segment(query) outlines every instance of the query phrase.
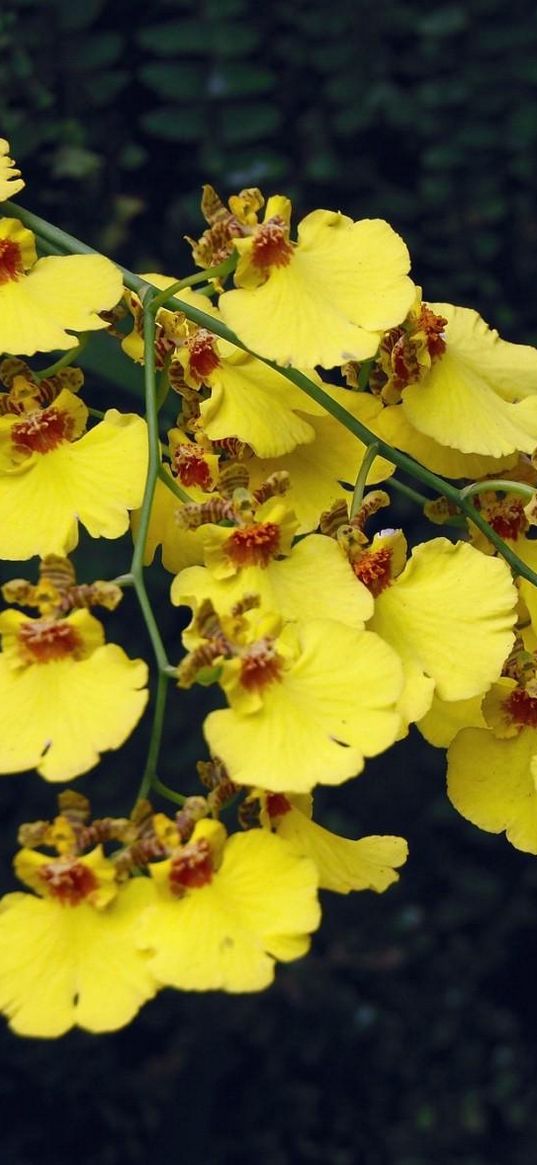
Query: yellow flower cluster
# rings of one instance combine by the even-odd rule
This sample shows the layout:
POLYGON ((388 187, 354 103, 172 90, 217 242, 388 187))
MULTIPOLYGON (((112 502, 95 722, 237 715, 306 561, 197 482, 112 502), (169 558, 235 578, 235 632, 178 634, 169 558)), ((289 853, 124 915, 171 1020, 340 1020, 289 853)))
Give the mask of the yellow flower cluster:
MULTIPOLYGON (((61 792, 56 818, 22 825, 14 871, 28 890, 6 895, 0 905, 0 1009, 21 1035, 58 1036, 75 1024, 94 1032, 121 1027, 160 989, 258 991, 273 981, 275 963, 305 955, 320 920, 319 890, 384 892, 408 856, 403 837, 339 838, 311 818, 316 786, 339 786, 417 726, 432 744, 448 749, 448 794, 459 811, 486 830, 504 831, 518 848, 537 854, 537 544, 532 537, 537 436, 537 350, 505 342, 471 309, 425 302, 410 278, 408 248, 388 224, 319 209, 306 216, 293 239, 289 199, 244 189, 226 205, 206 186, 202 204, 208 227, 191 248, 201 272, 184 280, 153 274, 122 277, 112 262, 93 253, 65 254, 73 240, 23 211, 0 220, 0 558, 12 562, 38 558, 37 579, 14 578, 2 588, 7 608, 0 616, 0 773, 35 769, 49 782, 69 781, 97 766, 102 751, 119 748, 135 728, 149 700, 146 663, 108 642, 92 607, 116 608, 124 586, 132 586, 151 641, 158 672, 147 764, 129 816, 91 820, 88 802, 76 792, 61 792), (200 795, 167 788, 157 773, 166 687, 172 679, 178 689, 213 686, 218 699, 202 725, 210 759, 199 763, 200 795), (81 399, 83 350, 95 329, 105 329, 127 359, 143 366, 147 417, 110 408, 103 414, 81 399), (434 523, 458 523, 458 541, 438 535, 409 549, 402 529, 378 526, 390 489, 421 497, 398 478, 399 468, 430 486, 424 513, 434 523), (118 539, 129 531, 135 539, 130 569, 115 581, 78 582, 71 559, 82 526, 91 538, 118 539), (167 655, 143 576, 160 546, 163 567, 172 574, 171 604, 191 611, 180 658, 176 640, 167 655), (43 351, 64 353, 43 370, 23 360, 43 351), (159 795, 179 805, 172 818, 152 808, 159 795), (233 806, 235 831, 220 819, 233 806), (463 481, 460 490, 434 474, 463 481)), ((0 138, 0 200, 16 195, 24 184, 0 138)))

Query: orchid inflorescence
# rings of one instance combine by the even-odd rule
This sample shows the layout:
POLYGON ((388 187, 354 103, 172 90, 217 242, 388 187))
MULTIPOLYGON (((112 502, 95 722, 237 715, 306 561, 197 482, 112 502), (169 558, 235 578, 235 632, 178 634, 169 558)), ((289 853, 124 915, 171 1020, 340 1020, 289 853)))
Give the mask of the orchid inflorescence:
POLYGON ((122 747, 143 715, 152 716, 147 760, 123 817, 93 818, 87 797, 65 786, 49 819, 21 824, 13 870, 26 889, 3 896, 0 912, 0 1008, 16 1033, 56 1037, 76 1024, 95 1033, 124 1026, 160 988, 256 992, 272 983, 275 963, 304 956, 320 920, 318 892, 384 891, 399 878, 408 844, 397 836, 339 837, 313 819, 315 787, 341 785, 406 735, 411 724, 448 756, 448 796, 461 815, 537 855, 537 518, 537 350, 504 341, 472 309, 425 301, 410 278, 407 246, 387 223, 319 209, 305 217, 292 237, 290 200, 247 188, 224 203, 208 185, 201 201, 207 228, 191 245, 197 272, 184 278, 133 274, 9 200, 25 186, 4 139, 0 144, 0 481, 0 558, 7 562, 39 561, 1 588, 7 607, 0 615, 0 773, 15 774, 33 768, 48 782, 68 782, 98 767, 101 752, 122 747), (200 683, 218 695, 202 726, 208 753, 198 762, 195 793, 163 784, 158 773, 167 698, 200 683), (140 399, 134 412, 99 411, 84 399, 84 372, 76 363, 96 330, 140 368, 140 399), (107 639, 93 608, 114 612, 126 587, 133 587, 154 654, 155 690, 150 699, 147 663, 107 639), (116 579, 78 581, 75 564, 80 525, 92 538, 117 539, 131 531, 135 548, 127 571, 116 579), (172 577, 171 604, 191 611, 191 621, 167 653, 145 578, 157 551, 172 577), (431 523, 449 530, 409 549, 403 530, 382 523, 393 493, 409 497, 431 523), (165 433, 160 409, 175 399, 176 424, 165 433), (40 353, 61 353, 43 369, 40 353))

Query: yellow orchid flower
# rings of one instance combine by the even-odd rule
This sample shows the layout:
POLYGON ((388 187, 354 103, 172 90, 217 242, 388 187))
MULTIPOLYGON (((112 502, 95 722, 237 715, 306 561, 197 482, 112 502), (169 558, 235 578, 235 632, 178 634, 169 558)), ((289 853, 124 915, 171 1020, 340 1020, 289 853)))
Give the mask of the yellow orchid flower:
POLYGON ((227 837, 224 827, 216 821, 199 821, 188 843, 177 848, 167 860, 150 864, 154 901, 140 918, 139 948, 146 954, 148 968, 159 983, 184 990, 243 992, 260 991, 273 981, 275 960, 289 961, 308 953, 310 933, 319 926, 320 912, 317 897, 317 873, 314 864, 296 853, 285 841, 261 829, 227 837))
POLYGON ((200 638, 195 634, 196 614, 205 600, 209 599, 217 610, 229 615, 245 596, 257 595, 261 609, 278 612, 285 621, 308 621, 312 619, 332 619, 336 612, 338 621, 360 630, 373 613, 373 598, 365 586, 357 586, 352 569, 333 540, 322 535, 311 534, 295 545, 285 557, 271 559, 264 569, 254 563, 247 563, 231 577, 219 578, 207 567, 193 566, 182 571, 172 582, 171 600, 176 606, 187 605, 194 609, 192 632, 188 628, 183 634, 184 644, 191 649, 200 638))
POLYGON ((24 188, 25 183, 21 176, 20 170, 16 168, 15 163, 9 155, 10 147, 8 141, 0 137, 0 201, 12 198, 24 188))
POLYGON ((290 204, 287 198, 278 195, 268 200, 264 222, 251 228, 250 236, 233 240, 240 257, 235 274, 236 290, 225 292, 218 303, 224 319, 248 348, 283 365, 332 368, 348 360, 374 357, 383 331, 402 322, 414 299, 415 288, 408 276, 410 262, 406 245, 384 220, 353 221, 340 213, 317 209, 299 223, 297 244, 289 240, 290 204))
MULTIPOLYGON (((514 639, 512 629, 516 620, 517 593, 508 568, 503 561, 485 556, 465 543, 453 544, 443 537, 415 547, 404 571, 390 579, 389 564, 383 564, 384 584, 377 592, 374 615, 368 626, 392 646, 402 660, 405 673, 405 691, 400 707, 405 722, 420 720, 430 708, 435 689, 442 700, 459 701, 483 694, 497 678, 514 639)), ((377 552, 375 539, 355 568, 362 583, 373 573, 376 553, 387 553, 385 548, 377 552)))
POLYGON ((311 859, 317 868, 320 888, 343 894, 353 891, 372 890, 380 894, 398 880, 397 867, 403 865, 408 855, 408 845, 402 837, 376 835, 352 840, 334 834, 311 819, 311 799, 289 795, 268 793, 256 788, 249 797, 261 801, 263 825, 273 829, 292 846, 295 851, 311 859))
POLYGON ((181 663, 178 672, 180 685, 189 686, 208 664, 212 664, 231 707, 209 713, 203 730, 212 755, 220 757, 234 783, 261 786, 272 791, 307 792, 317 783, 338 784, 362 771, 365 757, 376 755, 395 742, 401 723, 396 707, 402 688, 401 664, 395 652, 376 635, 329 620, 313 620, 307 623, 288 623, 280 630, 280 619, 262 614, 256 623, 251 614, 227 620, 203 608, 198 620, 206 622, 205 642, 181 663))
POLYGON ((110 408, 101 422, 85 433, 88 411, 82 401, 67 389, 62 389, 51 405, 16 415, 0 415, 0 553, 4 559, 20 560, 39 555, 70 552, 78 543, 78 522, 84 525, 92 537, 118 538, 129 528, 128 511, 141 504, 147 465, 147 438, 145 421, 133 414, 124 415, 110 408))
POLYGON ((111 261, 101 255, 74 255, 37 258, 34 235, 16 219, 2 218, 0 222, 0 352, 31 355, 40 352, 68 349, 76 345, 76 337, 70 333, 105 328, 108 323, 97 314, 115 306, 122 294, 121 273, 111 261))
POLYGON ((21 1035, 35 1037, 59 1037, 76 1025, 93 1033, 116 1030, 131 1021, 143 1003, 155 994, 157 987, 146 960, 135 947, 141 910, 152 900, 152 887, 147 878, 135 878, 120 886, 115 880, 115 868, 99 845, 84 856, 64 854, 54 858, 23 848, 15 858, 15 873, 38 894, 14 892, 0 900, 0 944, 3 952, 0 967, 0 1010, 7 1016, 11 1029, 21 1035))
MULTIPOLYGON (((404 421, 420 436, 411 438, 401 419, 392 421, 406 445, 413 444, 418 458, 420 450, 441 465, 435 445, 447 447, 451 460, 451 467, 444 470, 451 476, 463 476, 464 464, 453 457, 453 452, 496 459, 508 457, 518 452, 531 453, 537 444, 537 348, 503 341, 483 320, 476 311, 443 303, 421 306, 434 319, 441 319, 443 327, 441 336, 432 331, 429 360, 414 364, 411 358, 405 362, 404 373, 397 381, 404 421)), ((408 345, 412 339, 403 326, 395 331, 402 334, 396 344, 403 341, 408 345)), ((391 370, 382 392, 390 385, 391 370)), ((384 369, 381 344, 379 364, 384 369)))
POLYGON ((97 764, 100 752, 121 747, 141 717, 148 698, 146 664, 140 659, 130 660, 120 646, 105 643, 103 626, 86 610, 76 610, 65 618, 46 616, 35 619, 9 608, 0 615, 0 631, 3 649, 0 655, 0 705, 2 709, 3 725, 0 741, 0 774, 13 773, 36 767, 39 773, 49 781, 65 781, 86 772, 97 764))

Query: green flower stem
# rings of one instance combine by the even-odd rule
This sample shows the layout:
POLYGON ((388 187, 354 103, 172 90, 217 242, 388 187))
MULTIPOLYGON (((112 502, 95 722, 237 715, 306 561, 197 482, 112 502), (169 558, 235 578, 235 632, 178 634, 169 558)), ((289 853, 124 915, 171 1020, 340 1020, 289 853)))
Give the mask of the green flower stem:
POLYGON ((187 800, 186 796, 173 790, 165 784, 155 775, 154 775, 151 783, 153 788, 164 797, 176 804, 180 806, 183 806, 187 800))
POLYGON ((134 586, 134 579, 133 574, 127 573, 126 574, 120 575, 110 581, 115 585, 119 587, 124 588, 134 586))
POLYGON ((407 497, 422 507, 432 500, 425 495, 422 494, 406 484, 402 482, 394 476, 382 483, 384 489, 394 488, 398 492, 407 497))
POLYGON ((184 504, 188 504, 192 502, 191 497, 187 494, 165 470, 162 465, 159 468, 158 477, 164 484, 174 495, 176 498, 184 504))
POLYGON ((141 783, 136 798, 136 802, 146 797, 150 788, 154 785, 156 778, 156 770, 158 763, 163 731, 168 685, 168 677, 160 671, 158 678, 155 700, 153 722, 145 767, 141 783))
POLYGON ((40 380, 56 375, 56 373, 74 363, 82 353, 86 347, 89 339, 89 333, 83 333, 80 337, 77 345, 64 353, 64 355, 55 362, 44 369, 34 372, 34 375, 40 380))
MULTIPOLYGON (((277 371, 322 407, 367 446, 377 443, 379 453, 408 475, 422 482, 435 492, 453 502, 486 536, 517 575, 521 576, 537 587, 537 576, 496 533, 459 489, 422 466, 408 455, 393 447, 377 436, 337 402, 322 388, 297 369, 279 366, 272 361, 248 349, 222 321, 174 297, 165 299, 162 306, 180 312, 193 322, 230 342, 236 347, 253 355, 263 363, 277 371)), ((11 214, 52 245, 73 253, 96 254, 95 250, 53 225, 13 203, 7 202, 3 206, 4 213, 11 214)), ((153 298, 155 290, 151 285, 125 268, 120 267, 126 287, 143 297, 151 293, 153 298)))
POLYGON ((169 665, 158 627, 146 590, 143 573, 144 557, 153 501, 160 465, 160 451, 156 402, 154 342, 155 334, 155 316, 147 309, 144 313, 144 327, 145 361, 144 367, 146 415, 148 432, 149 456, 148 470, 140 514, 139 524, 130 571, 140 606, 152 644, 159 671, 163 672, 169 665))
POLYGON ((136 800, 144 799, 155 779, 162 739, 170 666, 145 585, 143 570, 143 563, 153 501, 160 465, 160 452, 155 373, 155 315, 148 309, 155 292, 152 288, 144 297, 144 371, 146 416, 148 431, 149 459, 147 476, 140 514, 140 519, 130 571, 139 604, 152 645, 159 672, 155 700, 152 728, 144 772, 136 800))
POLYGON ((102 411, 86 406, 87 409, 90 416, 94 417, 99 420, 102 420, 106 414, 102 411))
POLYGON ((473 495, 491 491, 501 491, 507 493, 519 494, 525 497, 529 500, 533 500, 536 496, 536 492, 535 488, 525 483, 500 479, 489 479, 485 481, 472 483, 460 491, 461 497, 466 498, 473 495))
POLYGON ((365 488, 369 472, 378 452, 378 446, 377 442, 373 442, 368 448, 363 459, 357 476, 350 508, 350 519, 354 518, 358 512, 362 503, 365 488))
POLYGON ((170 388, 170 384, 168 372, 168 360, 160 374, 156 400, 157 414, 161 410, 168 396, 170 388))
POLYGON ((71 252, 53 245, 49 242, 41 237, 38 238, 39 252, 43 252, 43 256, 40 253, 39 257, 58 256, 63 256, 71 252))
POLYGON ((152 299, 150 309, 154 314, 161 306, 165 305, 170 296, 175 296, 176 292, 195 285, 199 283, 207 282, 214 278, 224 278, 231 273, 236 265, 236 257, 233 253, 232 255, 213 268, 205 269, 201 272, 197 272, 178 281, 165 290, 161 292, 152 299))

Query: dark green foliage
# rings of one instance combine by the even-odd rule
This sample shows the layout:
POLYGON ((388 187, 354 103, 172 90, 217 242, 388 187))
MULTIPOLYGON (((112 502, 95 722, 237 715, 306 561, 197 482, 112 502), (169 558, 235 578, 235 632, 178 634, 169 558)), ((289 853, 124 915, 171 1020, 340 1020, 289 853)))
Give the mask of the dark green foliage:
POLYGON ((474 304, 510 336, 530 340, 535 333, 532 293, 536 234, 537 154, 537 24, 531 0, 518 0, 507 9, 503 0, 477 0, 426 7, 418 0, 372 5, 366 0, 347 6, 323 0, 255 5, 249 0, 159 0, 73 5, 71 0, 5 0, 0 17, 0 101, 2 132, 10 138, 31 182, 26 202, 140 266, 185 270, 188 255, 179 239, 200 229, 198 207, 200 184, 210 181, 226 194, 245 184, 292 193, 299 215, 318 205, 340 208, 356 217, 382 215, 394 223, 412 247, 416 275, 430 297, 474 304))

